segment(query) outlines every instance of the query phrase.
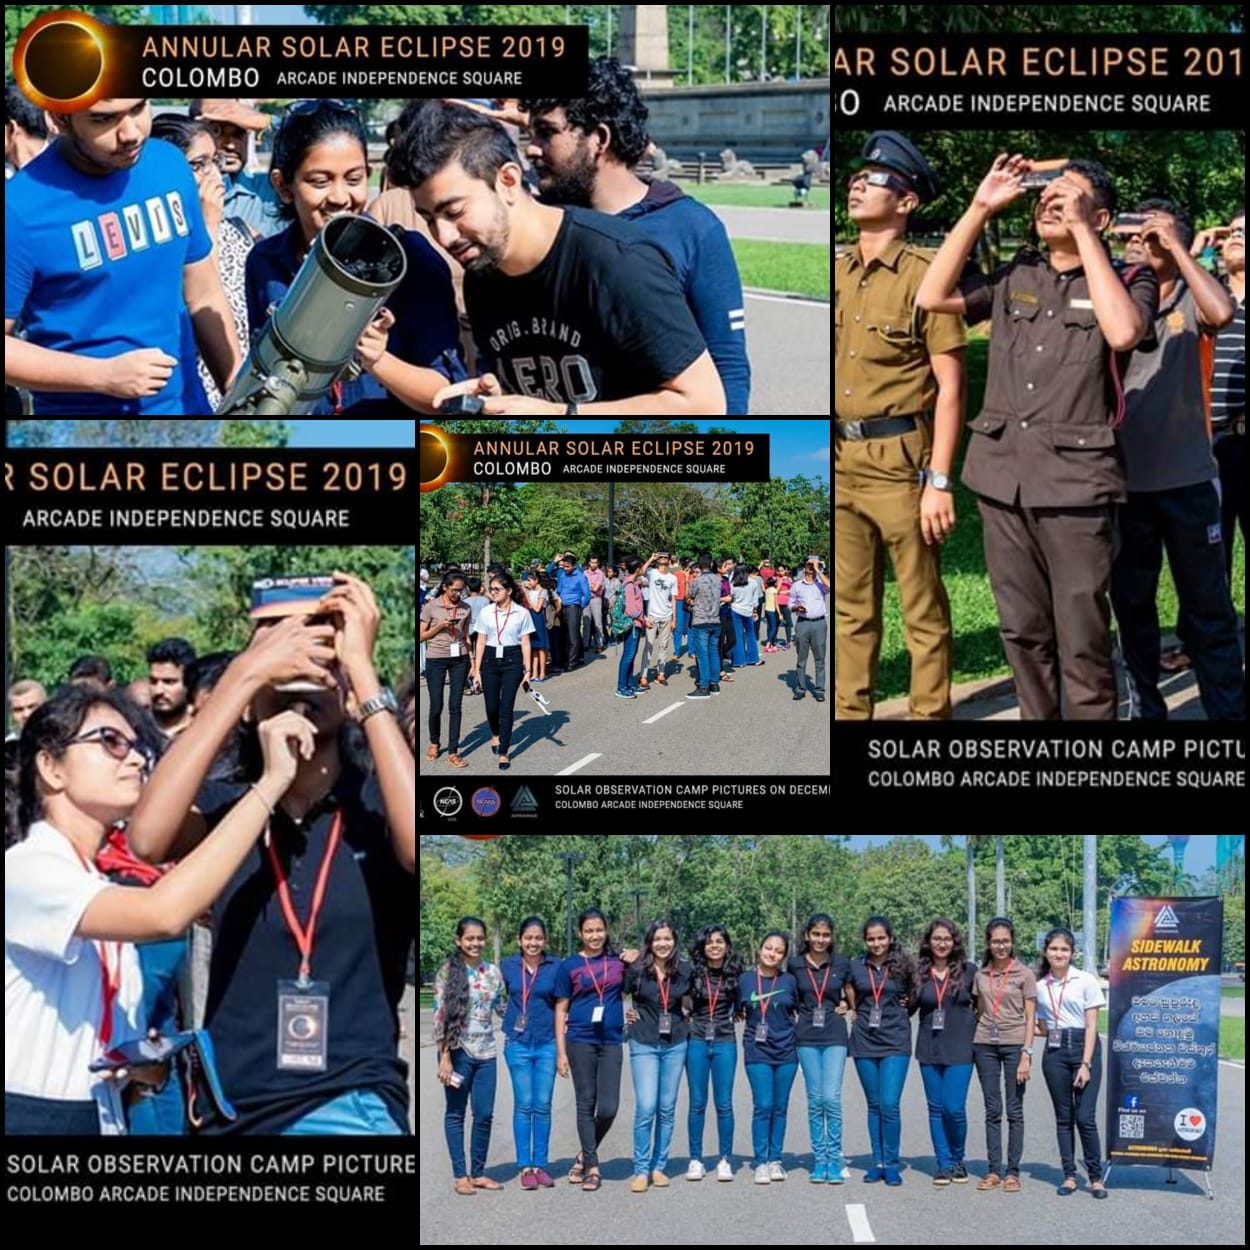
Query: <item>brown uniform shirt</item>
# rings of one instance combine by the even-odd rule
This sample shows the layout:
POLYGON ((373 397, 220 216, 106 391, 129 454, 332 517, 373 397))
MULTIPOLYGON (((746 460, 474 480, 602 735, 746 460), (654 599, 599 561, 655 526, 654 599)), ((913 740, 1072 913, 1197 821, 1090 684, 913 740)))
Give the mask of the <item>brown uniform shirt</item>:
POLYGON ((1032 1046, 1032 1037, 1026 1037, 1026 1000, 1037 998, 1037 982, 1033 971, 1016 959, 1007 974, 994 973, 988 968, 977 968, 974 991, 979 1001, 979 1016, 973 1043, 991 1043, 993 1021, 997 1020, 999 1027, 999 1044, 1032 1046))
POLYGON ((836 258, 834 270, 835 332, 835 412, 838 419, 847 422, 933 411, 939 389, 930 364, 930 356, 963 349, 966 337, 958 316, 925 313, 916 307, 915 294, 934 255, 898 239, 879 257, 864 267, 857 246, 836 258))
POLYGON ((454 633, 445 629, 426 643, 426 659, 451 659, 451 645, 456 642, 460 644, 459 657, 469 657, 468 627, 473 611, 462 601, 453 609, 446 606, 441 595, 427 600, 421 611, 420 621, 427 626, 437 625, 454 617, 456 626, 454 633))
MULTIPOLYGON (((1112 421, 1118 405, 1109 350, 1097 321, 1083 267, 1058 273, 1040 251, 1028 246, 993 274, 967 273, 961 283, 969 324, 991 319, 990 355, 984 406, 970 427, 974 432, 963 471, 964 484, 978 494, 1001 503, 1026 507, 1090 507, 1125 500, 1125 478, 1112 421)), ((1160 302, 1157 278, 1147 266, 1139 267, 1128 286, 1130 296, 1152 325, 1160 302)))

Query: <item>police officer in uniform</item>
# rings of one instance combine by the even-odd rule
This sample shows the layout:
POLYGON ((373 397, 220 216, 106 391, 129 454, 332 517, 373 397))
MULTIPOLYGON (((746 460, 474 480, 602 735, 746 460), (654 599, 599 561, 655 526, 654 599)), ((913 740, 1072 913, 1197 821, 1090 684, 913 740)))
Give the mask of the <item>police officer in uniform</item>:
POLYGON ((885 551, 890 555, 898 583, 907 644, 912 662, 909 710, 913 719, 949 719, 951 712, 952 633, 948 598, 941 578, 940 545, 956 524, 951 475, 963 418, 965 334, 959 317, 922 313, 914 297, 933 255, 908 244, 905 237, 911 214, 938 194, 937 177, 921 153, 901 134, 878 131, 865 144, 859 169, 849 183, 848 212, 860 231, 858 242, 834 263, 835 337, 834 519, 836 718, 870 720, 881 642, 885 551))
POLYGON ((1110 585, 1117 505, 1126 499, 1124 470, 1116 441, 1116 427, 1124 419, 1123 354, 1152 339, 1159 298, 1158 278, 1146 265, 1118 273, 1102 238, 1115 214, 1116 193, 1107 171, 1094 161, 1074 160, 1042 190, 1032 218, 1044 250, 1029 245, 990 276, 963 266, 990 219, 1026 193, 1032 161, 1000 155, 930 266, 917 298, 921 307, 992 323, 986 392, 964 465, 963 482, 978 495, 989 577, 999 611, 1004 648, 1012 670, 1022 719, 1116 720, 1117 694, 1110 631, 1110 585))

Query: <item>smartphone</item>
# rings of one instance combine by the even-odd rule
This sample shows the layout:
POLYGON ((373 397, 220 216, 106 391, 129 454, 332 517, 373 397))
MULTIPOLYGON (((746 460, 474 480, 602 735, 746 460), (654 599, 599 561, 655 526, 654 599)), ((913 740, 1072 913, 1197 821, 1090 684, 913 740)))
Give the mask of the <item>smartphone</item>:
POLYGON ((460 394, 451 397, 444 401, 439 410, 439 415, 481 414, 484 409, 484 400, 479 396, 474 395, 460 394))
POLYGON ((1070 162, 1070 158, 1058 158, 1048 160, 1032 161, 1030 171, 1023 176, 1021 183, 1022 187, 1027 190, 1041 190, 1061 176, 1070 162))

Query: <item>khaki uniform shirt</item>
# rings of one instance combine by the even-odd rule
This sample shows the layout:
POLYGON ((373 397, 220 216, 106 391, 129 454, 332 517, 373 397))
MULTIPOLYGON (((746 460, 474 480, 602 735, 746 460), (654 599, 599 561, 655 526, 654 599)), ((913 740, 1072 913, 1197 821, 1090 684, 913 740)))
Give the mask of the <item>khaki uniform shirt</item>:
POLYGON ((926 313, 916 308, 915 295, 934 254, 897 239, 883 255, 864 266, 857 246, 836 259, 834 277, 835 331, 835 412, 838 419, 847 422, 933 411, 939 390, 929 357, 962 349, 965 344, 964 328, 957 316, 926 313))

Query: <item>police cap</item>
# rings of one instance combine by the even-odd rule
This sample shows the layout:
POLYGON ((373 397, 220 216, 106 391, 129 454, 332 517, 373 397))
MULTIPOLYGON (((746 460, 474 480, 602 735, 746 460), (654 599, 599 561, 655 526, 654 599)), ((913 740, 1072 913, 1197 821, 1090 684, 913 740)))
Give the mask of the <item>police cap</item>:
POLYGON ((878 165, 898 173, 910 182, 922 202, 932 202, 940 192, 940 184, 934 171, 920 151, 903 135, 892 131, 878 131, 871 135, 865 144, 860 159, 855 163, 858 168, 868 165, 878 165))

